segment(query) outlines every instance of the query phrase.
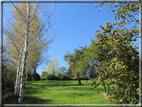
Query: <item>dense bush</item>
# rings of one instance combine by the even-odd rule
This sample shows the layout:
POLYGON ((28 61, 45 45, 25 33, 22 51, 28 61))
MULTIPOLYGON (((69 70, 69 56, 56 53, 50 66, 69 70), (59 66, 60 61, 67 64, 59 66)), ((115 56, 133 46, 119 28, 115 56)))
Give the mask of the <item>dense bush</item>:
MULTIPOLYGON (((88 80, 88 77, 80 77, 80 80, 88 80)), ((73 80, 78 80, 77 77, 73 77, 73 80)))
POLYGON ((60 80, 63 76, 63 74, 59 73, 58 72, 57 76, 60 80))
POLYGON ((36 81, 40 80, 40 76, 37 72, 36 75, 36 81))
POLYGON ((46 77, 47 80, 59 80, 61 78, 59 78, 53 74, 47 74, 46 77))
POLYGON ((41 74, 41 80, 46 80, 48 78, 46 77, 48 73, 46 72, 48 71, 43 71, 41 74))
POLYGON ((4 67, 3 65, 2 74, 2 89, 3 91, 7 90, 10 91, 14 91, 14 89, 16 78, 16 69, 13 68, 9 65, 5 65, 4 67))
POLYGON ((88 80, 88 77, 81 77, 80 80, 88 80))
POLYGON ((59 80, 73 80, 71 78, 65 75, 63 75, 63 77, 59 80))
MULTIPOLYGON (((34 81, 34 75, 28 74, 27 77, 27 81, 34 81)), ((40 77, 38 73, 36 73, 36 81, 40 80, 40 77)), ((26 77, 25 78, 26 80, 26 77)))
POLYGON ((56 76, 53 74, 47 74, 46 77, 47 80, 73 80, 71 78, 65 75, 58 73, 58 75, 56 76))

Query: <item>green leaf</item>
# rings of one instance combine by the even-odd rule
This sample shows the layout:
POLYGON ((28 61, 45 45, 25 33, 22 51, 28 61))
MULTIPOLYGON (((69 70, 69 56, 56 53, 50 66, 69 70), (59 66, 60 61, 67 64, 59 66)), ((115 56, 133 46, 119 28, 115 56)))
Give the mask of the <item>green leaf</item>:
POLYGON ((135 41, 136 41, 137 38, 136 37, 132 40, 135 41))
POLYGON ((106 2, 105 4, 107 6, 108 6, 106 2))

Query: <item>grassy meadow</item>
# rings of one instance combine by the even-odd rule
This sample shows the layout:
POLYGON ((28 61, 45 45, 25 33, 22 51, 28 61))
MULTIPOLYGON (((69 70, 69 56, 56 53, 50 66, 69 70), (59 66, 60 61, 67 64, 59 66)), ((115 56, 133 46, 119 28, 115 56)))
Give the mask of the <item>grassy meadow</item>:
MULTIPOLYGON (((77 80, 63 81, 51 80, 48 80, 44 81, 38 81, 34 82, 32 81, 28 81, 26 85, 25 84, 24 95, 23 103, 26 104, 112 104, 111 100, 107 98, 102 88, 104 87, 100 85, 98 88, 99 92, 96 90, 94 90, 94 87, 91 87, 92 81, 86 82, 84 81, 86 80, 82 80, 82 85, 78 85, 78 81, 77 80)), ((3 104, 17 104, 18 98, 17 96, 13 96, 9 98, 6 98, 3 102, 3 104)), ((112 91, 112 89, 111 88, 110 91, 110 95, 112 91)))

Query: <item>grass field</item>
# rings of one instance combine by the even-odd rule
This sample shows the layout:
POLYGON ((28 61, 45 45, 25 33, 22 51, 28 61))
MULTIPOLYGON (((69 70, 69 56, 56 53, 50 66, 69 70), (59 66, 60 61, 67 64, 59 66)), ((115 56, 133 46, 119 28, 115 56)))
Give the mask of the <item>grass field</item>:
MULTIPOLYGON (((24 89, 24 96, 23 103, 26 104, 112 104, 112 102, 105 96, 103 88, 101 85, 98 88, 99 92, 97 95, 97 90, 93 90, 95 89, 92 87, 91 88, 92 81, 86 82, 85 84, 85 80, 82 80, 82 85, 78 85, 78 81, 73 80, 69 81, 62 81, 48 80, 46 81, 38 81, 34 82, 32 81, 28 81, 25 87, 27 89, 24 89)), ((5 99, 3 102, 3 104, 17 104, 18 99, 19 98, 15 96, 15 97, 5 99)), ((110 89, 110 94, 112 90, 113 89, 110 89)))

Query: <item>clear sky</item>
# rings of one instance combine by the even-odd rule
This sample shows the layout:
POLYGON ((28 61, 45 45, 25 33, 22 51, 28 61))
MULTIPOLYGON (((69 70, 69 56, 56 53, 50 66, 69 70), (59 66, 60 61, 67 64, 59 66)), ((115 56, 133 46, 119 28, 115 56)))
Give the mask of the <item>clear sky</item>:
MULTIPOLYGON (((68 68, 68 63, 63 60, 63 56, 69 51, 69 53, 73 53, 73 51, 75 48, 79 48, 79 46, 83 46, 85 45, 88 47, 91 43, 91 39, 97 39, 95 36, 95 34, 96 30, 100 30, 99 24, 100 25, 105 25, 103 24, 109 21, 114 22, 115 22, 115 20, 114 13, 110 12, 108 12, 109 8, 109 7, 104 6, 100 7, 102 8, 100 12, 98 12, 98 8, 94 10, 95 3, 57 3, 56 6, 56 8, 51 18, 51 20, 54 24, 55 21, 55 25, 51 28, 54 29, 57 33, 56 38, 53 43, 50 44, 50 47, 48 51, 49 58, 48 59, 50 60, 56 57, 61 68, 63 66, 68 68)), ((43 64, 41 64, 37 69, 37 74, 38 72, 40 76, 41 74, 41 73, 47 65, 43 64)), ((139 44, 139 40, 137 39, 136 43, 137 45, 139 44)))
MULTIPOLYGON (((91 43, 91 39, 97 39, 95 36, 95 34, 96 30, 100 30, 99 24, 100 25, 105 25, 103 24, 109 21, 114 22, 115 22, 115 20, 114 13, 110 12, 108 12, 109 8, 110 7, 103 6, 100 12, 98 12, 98 8, 94 10, 95 3, 57 3, 57 6, 53 15, 52 16, 52 21, 56 23, 53 27, 56 31, 57 33, 56 38, 54 42, 50 44, 50 47, 48 52, 49 58, 50 60, 56 57, 61 68, 63 66, 68 68, 68 63, 63 60, 63 56, 67 53, 68 50, 71 54, 75 48, 79 48, 79 46, 82 46, 87 45, 87 48, 91 43)), ((41 76, 41 73, 47 65, 43 64, 42 65, 38 67, 37 71, 41 76)), ((137 40, 136 44, 139 44, 139 41, 137 40)))

